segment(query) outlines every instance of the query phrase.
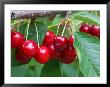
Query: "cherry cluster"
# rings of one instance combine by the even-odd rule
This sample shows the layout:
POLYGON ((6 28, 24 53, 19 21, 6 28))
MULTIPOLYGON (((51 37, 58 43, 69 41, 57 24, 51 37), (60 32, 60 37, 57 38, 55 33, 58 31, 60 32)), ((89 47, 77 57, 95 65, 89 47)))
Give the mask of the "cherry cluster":
POLYGON ((24 64, 24 63, 28 63, 31 59, 32 58, 33 58, 38 62, 41 64, 44 64, 50 60, 55 59, 61 60, 61 62, 67 64, 71 63, 75 60, 76 56, 76 52, 74 47, 73 46, 74 41, 74 37, 75 36, 71 35, 68 40, 66 37, 62 36, 57 36, 51 31, 47 31, 43 41, 42 45, 38 46, 36 42, 33 40, 26 40, 24 39, 24 35, 19 32, 11 32, 11 46, 12 48, 16 48, 16 60, 24 64))
POLYGON ((80 30, 82 32, 84 32, 92 35, 93 36, 100 37, 100 26, 94 25, 89 25, 85 23, 83 23, 82 25, 81 23, 80 30))

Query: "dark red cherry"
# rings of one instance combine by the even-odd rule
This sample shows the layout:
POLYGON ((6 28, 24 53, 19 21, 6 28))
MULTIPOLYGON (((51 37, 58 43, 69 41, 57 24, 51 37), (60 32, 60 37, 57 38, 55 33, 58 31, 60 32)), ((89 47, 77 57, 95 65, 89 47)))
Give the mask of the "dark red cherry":
POLYGON ((34 57, 36 53, 36 51, 38 48, 38 47, 35 41, 31 40, 28 40, 24 41, 20 47, 20 49, 23 54, 24 55, 28 57, 34 57))
POLYGON ((58 50, 57 52, 53 44, 48 44, 47 46, 49 50, 50 54, 50 59, 53 59, 58 56, 58 50))
POLYGON ((67 38, 63 36, 56 36, 54 39, 54 46, 56 50, 62 50, 68 46, 69 42, 67 38))
POLYGON ((71 35, 69 38, 69 42, 70 46, 73 46, 74 40, 74 35, 71 35))
POLYGON ((82 32, 88 33, 90 29, 90 26, 87 24, 83 23, 82 25, 81 23, 80 30, 82 32))
POLYGON ((31 59, 31 57, 27 57, 23 55, 20 51, 17 51, 16 54, 16 60, 21 63, 24 64, 28 63, 31 59))
POLYGON ((97 37, 100 37, 100 26, 94 25, 91 26, 90 34, 97 37))
POLYGON ((49 51, 49 50, 45 45, 41 45, 36 51, 36 53, 35 57, 34 57, 36 61, 37 61, 41 64, 46 64, 44 63, 48 62, 50 56, 49 51))
POLYGON ((62 63, 68 64, 72 63, 75 59, 76 57, 76 53, 75 48, 70 46, 71 47, 68 47, 64 50, 65 51, 60 54, 61 56, 60 55, 61 59, 60 57, 62 63))
POLYGON ((44 39, 44 42, 42 43, 49 44, 53 44, 53 39, 55 38, 55 34, 51 31, 48 31, 48 33, 47 31, 44 39))
POLYGON ((22 34, 19 32, 11 32, 11 47, 14 48, 18 48, 24 40, 24 38, 23 34, 22 34))

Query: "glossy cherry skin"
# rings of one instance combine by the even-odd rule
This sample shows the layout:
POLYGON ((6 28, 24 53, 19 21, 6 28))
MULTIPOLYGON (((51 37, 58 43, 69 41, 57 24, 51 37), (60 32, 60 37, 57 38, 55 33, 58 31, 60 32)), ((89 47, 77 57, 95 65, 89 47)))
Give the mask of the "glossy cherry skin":
POLYGON ((11 47, 14 48, 18 48, 24 40, 24 35, 19 32, 11 32, 11 47))
POLYGON ((62 50, 68 46, 69 44, 69 42, 67 38, 63 36, 56 36, 54 39, 54 46, 56 50, 62 50))
POLYGON ((80 30, 82 32, 89 33, 90 27, 88 24, 83 23, 82 25, 81 23, 80 30))
POLYGON ((70 47, 68 47, 64 50, 65 51, 61 53, 60 56, 61 58, 60 59, 62 63, 69 64, 73 62, 75 60, 76 56, 76 52, 74 47, 68 46, 70 47))
POLYGON ((73 46, 74 40, 74 35, 71 35, 69 38, 69 42, 70 46, 73 46))
POLYGON ((53 44, 53 41, 56 35, 51 31, 50 31, 46 32, 46 33, 43 43, 48 44, 53 44))
POLYGON ((45 45, 41 45, 36 51, 36 53, 35 57, 34 57, 36 61, 37 61, 41 64, 44 64, 49 61, 49 59, 50 55, 49 50, 45 45))
POLYGON ((23 42, 19 49, 21 50, 22 54, 28 57, 34 57, 36 53, 36 51, 38 48, 38 47, 35 41, 31 40, 27 40, 23 42))
POLYGON ((57 56, 61 53, 60 52, 56 50, 53 44, 48 44, 47 46, 49 50, 50 54, 50 59, 55 59, 57 57, 59 57, 57 56))
POLYGON ((29 63, 29 62, 31 59, 31 57, 27 57, 23 55, 20 51, 16 51, 16 60, 21 63, 24 64, 29 63))
POLYGON ((92 25, 91 27, 90 34, 97 37, 100 37, 100 27, 96 25, 92 25))

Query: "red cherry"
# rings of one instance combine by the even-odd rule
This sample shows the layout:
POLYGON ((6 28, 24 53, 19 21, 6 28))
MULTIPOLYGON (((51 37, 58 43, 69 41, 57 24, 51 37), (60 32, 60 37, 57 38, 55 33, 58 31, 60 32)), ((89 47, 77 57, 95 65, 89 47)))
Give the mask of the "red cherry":
POLYGON ((74 40, 74 35, 71 35, 69 38, 69 42, 70 46, 73 46, 74 40))
POLYGON ((24 41, 20 47, 20 49, 23 54, 24 55, 28 57, 34 57, 36 53, 36 51, 38 48, 38 47, 35 41, 31 40, 28 40, 24 41))
POLYGON ((90 34, 97 37, 100 37, 100 26, 94 25, 91 26, 90 34))
POLYGON ((75 51, 74 47, 70 47, 72 46, 68 47, 63 51, 65 52, 62 52, 60 57, 62 58, 60 58, 62 63, 68 64, 72 63, 75 59, 76 55, 76 51, 75 51))
POLYGON ((48 44, 47 46, 49 50, 50 54, 50 59, 54 59, 55 58, 59 55, 59 51, 56 50, 53 44, 48 44))
POLYGON ((37 61, 41 64, 46 64, 44 63, 48 62, 50 54, 49 55, 49 50, 45 45, 41 45, 36 51, 36 53, 35 57, 34 57, 36 61, 37 61))
POLYGON ((18 48, 24 40, 24 36, 19 32, 11 32, 11 47, 14 48, 18 48))
POLYGON ((45 36, 44 41, 43 43, 48 44, 53 44, 53 39, 55 38, 55 34, 51 31, 48 31, 45 36))
POLYGON ((17 51, 16 54, 16 60, 23 64, 24 64, 28 63, 31 59, 31 57, 27 57, 23 55, 20 51, 17 51))
POLYGON ((88 33, 90 29, 90 26, 87 24, 81 24, 80 29, 81 33, 82 32, 88 33))
POLYGON ((63 36, 56 36, 54 39, 54 46, 56 50, 62 50, 68 46, 69 42, 67 38, 63 36))

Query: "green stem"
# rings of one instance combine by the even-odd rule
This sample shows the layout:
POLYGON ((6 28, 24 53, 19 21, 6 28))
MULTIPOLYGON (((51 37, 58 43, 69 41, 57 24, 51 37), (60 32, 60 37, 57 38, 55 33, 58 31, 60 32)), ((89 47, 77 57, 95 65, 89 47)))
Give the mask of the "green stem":
POLYGON ((26 41, 28 37, 28 32, 30 24, 30 19, 29 19, 26 29, 26 41))
POLYGON ((18 24, 17 31, 18 33, 19 31, 19 26, 20 28, 21 19, 18 24))
POLYGON ((60 68, 62 78, 63 76, 63 72, 61 66, 62 68, 62 63, 60 61, 60 68))
POLYGON ((50 26, 47 27, 50 28, 57 26, 58 25, 52 25, 50 26))
POLYGON ((60 23, 59 22, 57 30, 57 34, 55 35, 58 35, 59 27, 60 27, 60 23))
POLYGON ((64 26, 63 31, 61 35, 62 36, 63 36, 66 28, 66 26, 68 22, 69 21, 67 21, 64 26))
POLYGON ((38 35, 38 31, 36 23, 34 23, 35 25, 36 30, 36 34, 38 45, 39 48, 39 42, 38 35))
POLYGON ((42 19, 44 23, 45 25, 46 23, 44 19, 43 17, 42 19))
POLYGON ((60 24, 61 26, 62 19, 59 24, 58 23, 57 34, 55 35, 58 35, 60 24))

